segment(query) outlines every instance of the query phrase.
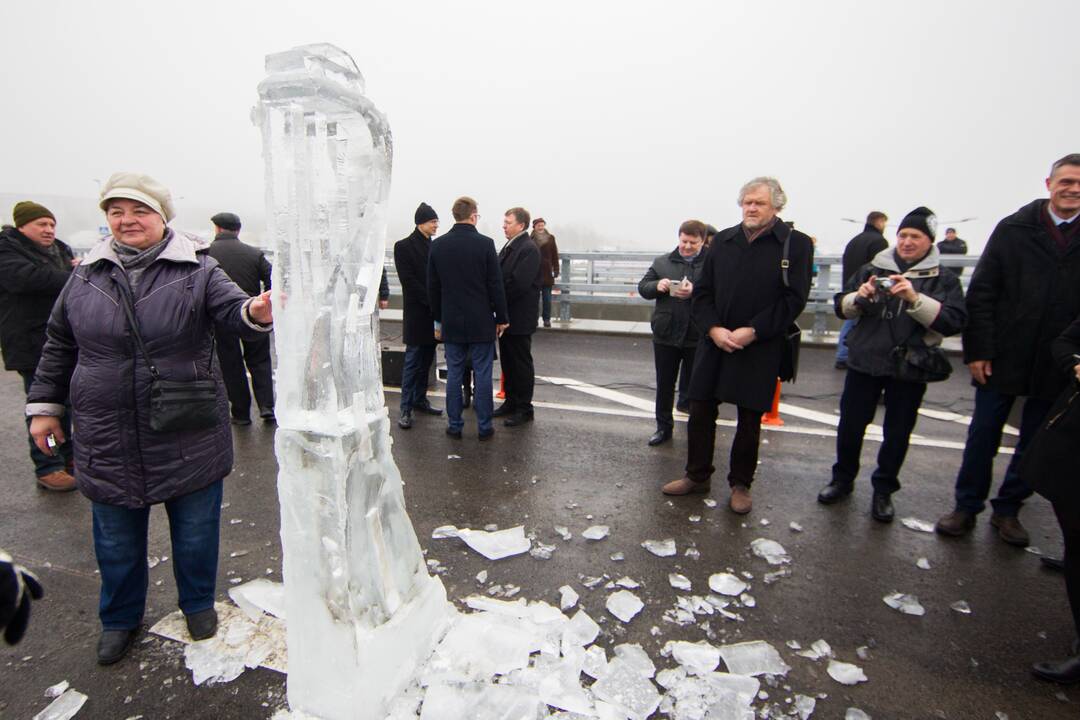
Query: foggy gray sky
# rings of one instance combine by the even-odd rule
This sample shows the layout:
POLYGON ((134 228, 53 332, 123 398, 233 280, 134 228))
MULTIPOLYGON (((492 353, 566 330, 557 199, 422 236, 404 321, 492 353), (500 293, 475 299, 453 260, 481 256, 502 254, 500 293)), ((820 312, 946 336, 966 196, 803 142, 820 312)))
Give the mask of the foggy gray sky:
MULTIPOLYGON (((791 198, 784 217, 819 239, 822 251, 837 251, 859 228, 839 220, 881 208, 896 222, 911 208, 926 203, 943 220, 977 215, 959 233, 979 248, 998 219, 1045 192, 1043 182, 1052 159, 1080 149, 1075 33, 1080 10, 1077 0, 910 2, 497 2, 60 2, 4 3, 0 90, 6 101, 0 124, 2 193, 82 196, 92 207, 98 180, 120 169, 147 172, 171 187, 180 210, 179 226, 201 230, 207 220, 187 208, 232 209, 251 216, 263 213, 260 135, 249 119, 266 54, 310 42, 331 42, 351 53, 366 78, 368 94, 388 116, 396 139, 389 242, 408 233, 419 200, 433 205, 448 228, 452 199, 469 193, 480 203, 481 229, 499 238, 502 210, 519 204, 545 217, 564 246, 661 250, 675 245, 678 223, 693 216, 722 227, 739 221, 734 196, 743 181, 761 173, 778 176, 791 198)), ((60 217, 60 235, 76 231, 60 217)))

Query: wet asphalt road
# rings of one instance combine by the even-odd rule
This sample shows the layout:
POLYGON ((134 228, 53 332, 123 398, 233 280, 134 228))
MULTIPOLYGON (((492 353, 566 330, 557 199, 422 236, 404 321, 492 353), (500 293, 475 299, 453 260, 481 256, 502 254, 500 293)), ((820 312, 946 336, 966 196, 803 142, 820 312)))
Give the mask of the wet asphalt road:
MULTIPOLYGON (((871 520, 869 476, 877 443, 866 443, 861 481, 851 501, 825 509, 813 498, 828 478, 834 444, 826 423, 787 417, 786 432, 765 431, 752 515, 740 518, 727 511, 725 483, 714 482, 715 509, 697 497, 668 500, 657 492, 661 482, 679 476, 685 459, 685 426, 678 424, 673 443, 654 449, 644 444, 653 428, 650 413, 570 389, 540 382, 535 396, 541 404, 534 424, 516 430, 498 428, 494 442, 479 444, 469 410, 463 441, 445 437, 443 419, 420 416, 410 432, 394 428, 394 456, 406 481, 405 496, 422 545, 439 564, 450 597, 456 601, 480 589, 474 575, 488 570, 488 585, 518 585, 523 597, 558 603, 558 586, 570 583, 581 595, 581 606, 602 623, 601 645, 640 642, 662 668, 672 663, 658 655, 666 640, 707 638, 700 624, 681 627, 661 619, 676 599, 666 575, 677 571, 691 578, 695 594, 707 594, 707 576, 728 569, 749 572, 757 607, 739 610, 744 622, 710 619, 713 644, 762 639, 776 646, 792 669, 778 688, 766 687, 770 702, 823 693, 813 718, 842 718, 847 706, 858 706, 875 718, 993 718, 999 710, 1012 719, 1076 718, 1080 692, 1035 681, 1027 671, 1031 662, 1064 656, 1072 638, 1062 579, 1040 567, 1037 557, 999 542, 983 515, 974 534, 956 542, 871 520), (542 542, 558 546, 550 561, 524 555, 492 562, 469 550, 459 540, 430 540, 431 530, 442 524, 479 528, 492 523, 504 528, 522 524, 542 542), (579 577, 605 575, 640 581, 645 610, 625 626, 603 610, 607 590, 583 588, 579 577), (840 686, 825 674, 825 664, 798 657, 784 643, 795 639, 805 647, 822 637, 839 659, 861 665, 870 681, 855 687, 840 686), (748 549, 758 536, 778 540, 792 556, 791 574, 770 585, 761 580, 771 568, 748 549), (901 615, 881 602, 893 590, 917 595, 927 611, 924 617, 901 615), (644 539, 670 538, 678 543, 677 557, 657 558, 639 546, 644 539), (587 543, 579 534, 591 524, 609 524, 609 538, 587 543), (948 606, 963 598, 974 613, 960 616, 948 606), (566 524, 575 538, 563 542, 552 528, 566 524), (682 555, 691 544, 701 552, 698 560, 682 555), (859 646, 870 647, 867 661, 855 657, 859 646), (930 560, 929 572, 914 565, 921 556, 930 560)), ((263 669, 247 672, 230 684, 194 687, 180 645, 147 635, 126 660, 106 669, 94 664, 97 589, 88 502, 78 494, 52 495, 35 489, 23 434, 20 378, 0 374, 0 446, 5 492, 0 508, 0 544, 41 575, 48 596, 34 607, 31 629, 20 646, 0 648, 0 718, 28 718, 47 705, 44 689, 65 679, 90 697, 79 718, 267 718, 284 705, 284 676, 263 669)), ((218 598, 225 598, 229 578, 281 577, 272 427, 235 428, 236 469, 226 483, 218 598)), ((653 372, 649 339, 541 331, 533 342, 538 375, 572 378, 650 401, 653 372)), ((949 509, 960 450, 913 445, 904 469, 896 514, 931 521, 949 509)), ((834 415, 844 374, 832 369, 831 350, 805 349, 798 384, 785 388, 785 402, 834 415)), ((1044 553, 1060 554, 1060 536, 1047 503, 1034 497, 1021 516, 1044 553)), ((924 407, 970 415, 972 391, 958 372, 950 381, 930 387, 924 407)), ((175 588, 169 560, 152 569, 147 624, 175 610, 175 588)), ((923 417, 915 432, 929 439, 963 442, 964 426, 923 417)), ((153 511, 149 553, 171 555, 164 512, 153 511)), ((732 428, 718 429, 718 478, 723 478, 732 428)), ((394 420, 398 395, 386 393, 394 420)))

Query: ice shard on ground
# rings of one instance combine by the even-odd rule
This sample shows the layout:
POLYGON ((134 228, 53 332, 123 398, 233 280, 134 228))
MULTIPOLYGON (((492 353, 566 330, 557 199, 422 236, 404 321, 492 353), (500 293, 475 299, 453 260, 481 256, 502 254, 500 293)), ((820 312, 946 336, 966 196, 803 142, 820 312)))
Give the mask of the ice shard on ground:
POLYGON ((365 95, 364 81, 350 55, 330 44, 306 45, 268 56, 253 119, 262 132, 268 229, 275 252, 273 287, 277 364, 277 457, 289 654, 288 699, 293 710, 321 718, 384 718, 391 698, 406 685, 440 638, 451 611, 441 581, 428 575, 419 543, 405 509, 400 475, 391 457, 389 427, 382 391, 376 303, 384 256, 385 208, 390 186, 392 142, 388 122, 365 95))

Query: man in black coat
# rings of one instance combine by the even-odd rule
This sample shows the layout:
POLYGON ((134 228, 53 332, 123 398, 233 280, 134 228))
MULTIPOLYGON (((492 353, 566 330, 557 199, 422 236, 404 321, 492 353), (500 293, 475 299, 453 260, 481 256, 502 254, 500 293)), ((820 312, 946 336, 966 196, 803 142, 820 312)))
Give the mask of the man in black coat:
MULTIPOLYGON (((250 425, 251 394, 248 383, 249 372, 260 417, 266 422, 275 422, 271 352, 268 334, 253 340, 244 340, 219 328, 216 333, 218 355, 231 409, 232 422, 237 425, 250 425)), ((215 238, 208 252, 219 264, 228 276, 248 295, 254 297, 271 288, 272 267, 262 250, 240 241, 238 235, 241 228, 240 218, 235 213, 221 212, 211 218, 215 231, 215 238)))
MULTIPOLYGON (((968 252, 967 244, 964 240, 958 237, 956 229, 951 227, 946 229, 945 234, 945 238, 937 243, 937 248, 942 255, 958 254, 959 255, 966 255, 968 252)), ((952 269, 959 276, 963 274, 964 267, 957 267, 952 269)))
MULTIPOLYGON (((69 246, 55 237, 56 218, 45 206, 29 201, 16 203, 13 210, 13 226, 5 225, 0 232, 0 344, 6 369, 18 372, 23 380, 25 392, 29 392, 45 341, 47 323, 54 303, 64 287, 76 262, 69 246)), ((30 454, 39 486, 52 491, 71 491, 76 487, 73 471, 72 449, 69 441, 64 441, 53 456, 44 455, 30 437, 30 454)), ((71 439, 69 412, 62 417, 63 437, 71 439)))
POLYGON ((1054 163, 1046 182, 1050 198, 1036 200, 999 222, 988 241, 969 284, 966 303, 969 319, 963 337, 964 362, 968 365, 975 385, 975 406, 956 483, 954 511, 938 519, 936 531, 947 536, 963 536, 972 530, 987 498, 992 482, 993 460, 998 451, 1004 425, 1017 397, 1025 397, 1018 440, 998 494, 992 501, 991 523, 1005 542, 1022 548, 1029 543, 1029 535, 1017 516, 1032 490, 1018 472, 1023 453, 1065 382, 1052 361, 1051 344, 1080 312, 1080 153, 1070 154, 1054 163))
MULTIPOLYGON (((849 241, 845 248, 842 259, 842 269, 841 288, 847 287, 848 282, 862 267, 871 262, 876 255, 888 247, 888 242, 883 234, 888 219, 886 215, 879 211, 872 211, 867 216, 864 230, 849 241)), ((842 325, 838 339, 835 365, 836 369, 845 369, 847 365, 848 350, 846 341, 848 334, 857 321, 853 319, 846 319, 842 325)))
POLYGON ((531 349, 531 339, 537 328, 539 310, 538 306, 542 283, 540 249, 527 233, 531 219, 527 210, 516 206, 504 214, 503 228, 507 242, 498 254, 508 310, 509 327, 499 338, 500 361, 505 381, 505 402, 494 412, 494 416, 505 416, 504 425, 511 428, 534 420, 533 396, 535 373, 531 349))
POLYGON ((437 342, 434 333, 434 324, 428 294, 428 260, 433 237, 439 227, 438 215, 432 207, 422 201, 414 213, 415 230, 408 236, 394 244, 394 260, 403 295, 403 338, 406 348, 401 384, 399 427, 406 429, 412 428, 414 410, 433 415, 442 415, 442 410, 432 406, 427 397, 428 377, 435 354, 437 342))
POLYGON ((691 381, 686 476, 663 485, 664 494, 675 495, 709 492, 719 403, 728 402, 738 406, 738 423, 732 446, 728 480, 732 490, 729 507, 741 515, 752 510, 750 491, 757 464, 761 417, 771 406, 788 329, 803 310, 810 290, 813 247, 810 237, 789 227, 778 216, 787 199, 777 179, 760 176, 745 184, 738 195, 744 222, 719 232, 706 255, 702 275, 692 293, 692 320, 705 335, 699 343, 691 381), (788 246, 787 281, 782 268, 785 240, 788 246))
POLYGON ((479 233, 475 226, 479 216, 476 201, 468 197, 460 197, 454 203, 452 209, 455 225, 431 245, 428 268, 428 294, 437 339, 443 341, 447 364, 447 435, 460 439, 462 435, 462 381, 467 357, 471 358, 473 369, 476 413, 480 440, 488 440, 494 433, 492 422, 493 400, 491 379, 495 340, 509 326, 507 306, 499 264, 492 239, 479 233))

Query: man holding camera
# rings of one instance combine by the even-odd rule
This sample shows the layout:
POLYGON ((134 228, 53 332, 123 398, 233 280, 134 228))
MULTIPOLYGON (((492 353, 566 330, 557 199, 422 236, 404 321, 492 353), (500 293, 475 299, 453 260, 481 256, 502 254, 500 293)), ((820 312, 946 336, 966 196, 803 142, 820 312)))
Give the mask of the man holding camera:
POLYGON ((1046 182, 1050 198, 1035 200, 997 224, 976 267, 967 294, 968 323, 963 336, 964 356, 976 388, 974 411, 955 488, 955 509, 937 521, 938 534, 960 537, 974 529, 977 514, 982 511, 991 486, 993 467, 1004 427, 1016 398, 1025 397, 1019 437, 997 497, 993 499, 991 523, 1004 542, 1021 548, 1029 545, 1029 535, 1017 515, 1032 491, 1017 471, 1022 455, 1066 380, 1051 360, 1050 345, 1080 312, 1080 152, 1055 161, 1046 182))

